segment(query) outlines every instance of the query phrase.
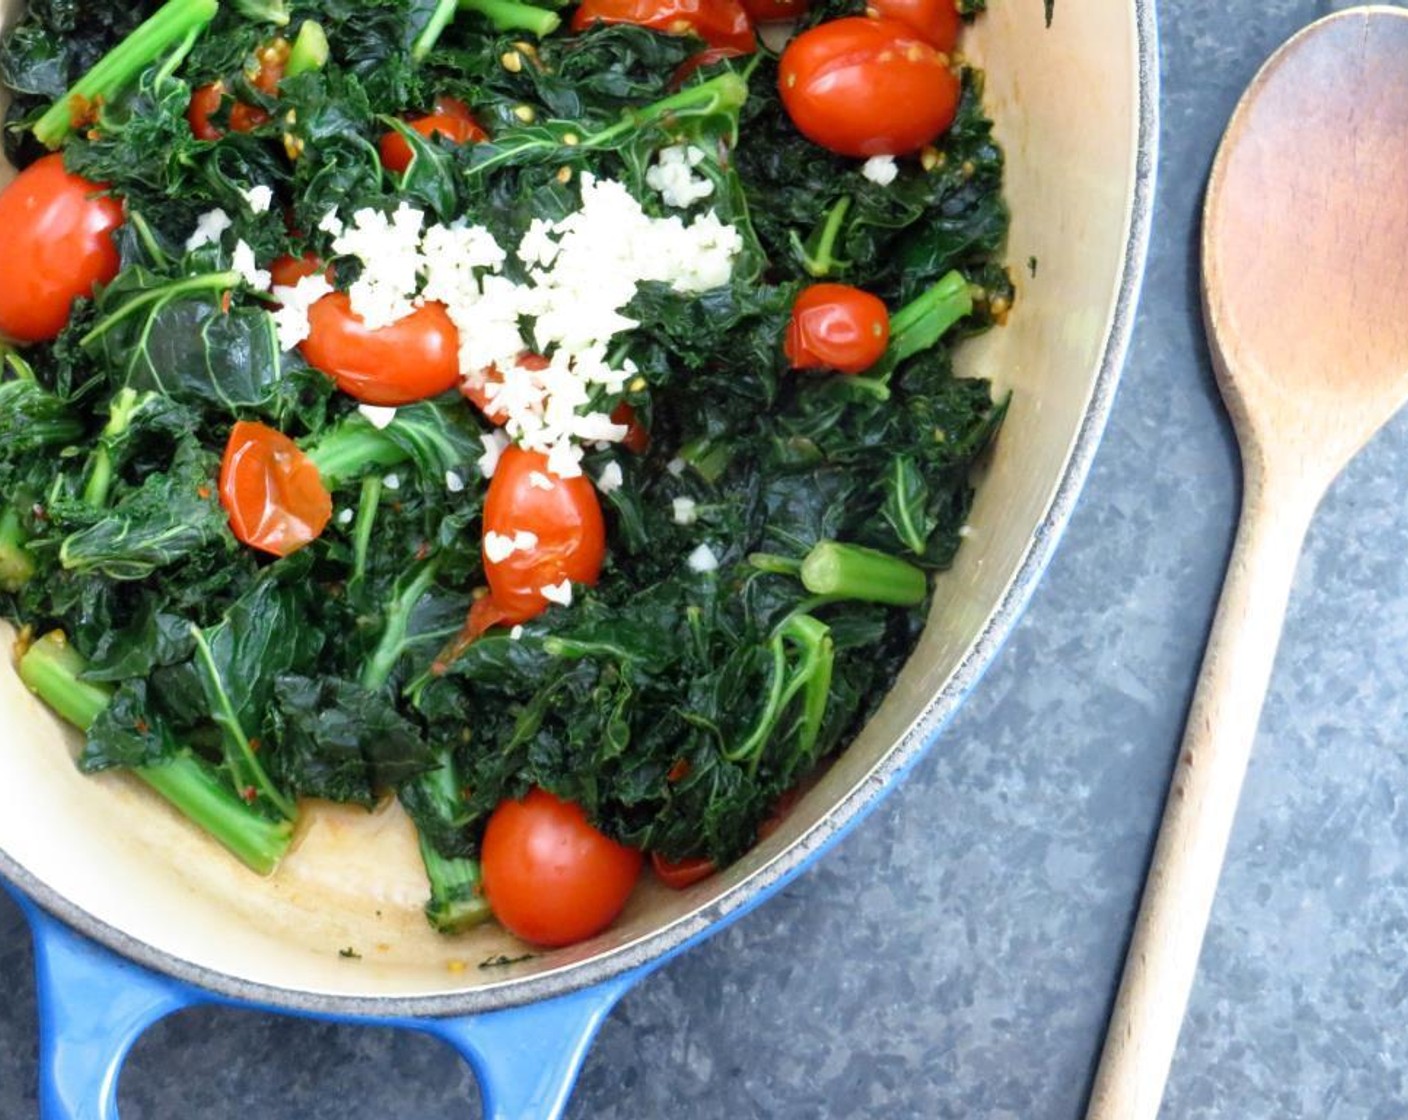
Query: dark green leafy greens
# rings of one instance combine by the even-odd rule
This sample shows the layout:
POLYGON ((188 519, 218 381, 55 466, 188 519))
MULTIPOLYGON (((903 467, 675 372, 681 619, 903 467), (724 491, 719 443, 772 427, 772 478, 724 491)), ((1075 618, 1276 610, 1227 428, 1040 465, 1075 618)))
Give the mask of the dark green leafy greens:
MULTIPOLYGON (((495 805, 536 785, 577 802, 609 835, 668 857, 736 858, 780 799, 852 735, 898 672, 924 623, 929 574, 951 564, 972 499, 971 470, 1003 419, 986 382, 954 377, 950 348, 1010 306, 1013 289, 998 259, 1006 229, 1001 156, 982 108, 982 76, 968 70, 955 127, 884 188, 796 133, 779 104, 774 58, 714 62, 677 81, 697 42, 625 25, 562 36, 557 13, 504 0, 242 0, 214 11, 206 0, 114 7, 87 0, 35 0, 0 46, 0 75, 13 92, 5 150, 22 163, 69 131, 72 89, 85 90, 86 117, 64 146, 66 165, 125 198, 120 276, 76 310, 59 339, 7 359, 0 403, 0 612, 42 636, 20 662, 26 681, 87 734, 84 769, 130 768, 259 871, 277 863, 302 797, 370 804, 395 791, 417 826, 433 892, 427 911, 436 928, 458 930, 485 917, 476 860, 482 826, 495 805), (332 256, 327 214, 411 202, 437 221, 474 221, 512 245, 534 218, 558 219, 576 209, 582 172, 619 179, 653 215, 668 212, 645 175, 660 147, 686 140, 704 150, 711 205, 744 239, 730 283, 696 296, 645 283, 627 311, 639 323, 616 356, 640 370, 626 391, 595 403, 629 403, 651 435, 648 451, 592 450, 590 476, 615 463, 623 485, 607 494, 608 562, 599 584, 518 629, 456 643, 483 572, 479 551, 484 420, 456 394, 404 408, 379 429, 278 340, 267 294, 252 290, 231 254, 237 238, 265 265, 280 254, 332 256), (283 560, 257 556, 234 539, 217 491, 221 451, 236 420, 263 420, 299 441, 332 491, 339 515, 313 545, 283 560), (779 343, 797 291, 821 277, 870 289, 892 306, 894 334, 886 359, 860 378, 790 372, 779 343), (464 99, 493 139, 458 147, 400 124, 444 94, 464 99), (197 140, 185 117, 193 89, 220 81, 219 140, 197 140), (278 35, 293 43, 289 72, 273 94, 255 84, 256 53, 278 35), (376 144, 396 128, 416 157, 402 176, 381 167, 376 144), (201 215, 220 209, 233 229, 207 245, 187 240, 201 215), (239 101, 265 114, 250 132, 233 131, 229 112, 239 101), (273 192, 269 211, 250 204, 256 186, 273 192)), ((356 277, 357 261, 333 260, 339 284, 356 277)), ((849 0, 821 6, 813 18, 850 12, 849 0)))

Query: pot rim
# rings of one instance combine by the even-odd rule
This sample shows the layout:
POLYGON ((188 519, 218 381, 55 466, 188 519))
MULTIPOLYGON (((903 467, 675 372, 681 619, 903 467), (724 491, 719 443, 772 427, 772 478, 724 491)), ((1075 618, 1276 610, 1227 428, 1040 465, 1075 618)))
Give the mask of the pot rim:
POLYGON ((304 1014, 350 1018, 402 1019, 476 1014, 565 995, 657 966, 745 914, 784 886, 864 818, 926 753, 1008 638, 1051 559, 1084 484, 1106 425, 1132 333, 1151 229, 1157 164, 1159 75, 1156 0, 1134 0, 1138 63, 1137 142, 1131 212, 1116 302, 1089 403, 1063 473, 1046 513, 1033 530, 1025 557, 981 633, 950 678, 905 735, 863 780, 829 811, 812 829, 766 866, 700 910, 621 948, 535 975, 455 993, 400 997, 340 995, 303 991, 253 982, 196 964, 156 948, 103 921, 39 879, 0 849, 0 875, 25 892, 35 903, 88 938, 157 973, 224 999, 304 1014))

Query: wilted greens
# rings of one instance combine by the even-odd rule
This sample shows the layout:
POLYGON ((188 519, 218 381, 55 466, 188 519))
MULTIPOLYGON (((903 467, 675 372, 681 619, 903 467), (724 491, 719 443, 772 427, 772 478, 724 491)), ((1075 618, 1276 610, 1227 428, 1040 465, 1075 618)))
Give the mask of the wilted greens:
POLYGON ((909 160, 889 187, 798 136, 780 106, 772 57, 720 61, 674 79, 699 42, 625 25, 566 35, 555 12, 500 0, 267 0, 112 3, 34 0, 0 47, 0 77, 12 92, 5 151, 21 165, 62 141, 66 165, 125 199, 120 274, 51 342, 11 356, 0 391, 0 611, 38 639, 21 662, 26 681, 87 734, 83 769, 130 768, 259 871, 275 865, 304 797, 372 804, 394 791, 418 826, 435 894, 427 910, 438 928, 456 929, 484 917, 474 859, 487 814, 535 784, 576 802, 613 838, 676 859, 701 854, 726 863, 747 849, 780 797, 847 741, 889 686, 924 625, 929 575, 952 562, 971 501, 970 471, 1002 421, 988 383, 953 376, 951 348, 1011 302, 1011 287, 997 259, 1008 221, 1000 195, 1002 160, 981 107, 981 75, 966 72, 958 122, 927 161, 909 160), (381 429, 277 339, 268 296, 245 283, 229 248, 241 239, 264 266, 281 254, 330 258, 343 285, 359 266, 334 257, 322 220, 335 210, 391 209, 404 199, 441 221, 472 220, 512 244, 534 218, 558 219, 576 208, 582 171, 621 180, 651 214, 666 210, 644 178, 656 150, 685 137, 705 150, 715 209, 744 235, 732 283, 694 298, 646 283, 628 312, 640 322, 623 351, 641 372, 623 396, 651 433, 648 451, 592 450, 587 474, 618 464, 623 484, 607 496, 608 562, 599 584, 515 631, 493 630, 445 661, 483 577, 480 549, 484 418, 457 394, 402 409, 381 429), (299 441, 333 491, 338 516, 315 544, 282 560, 259 555, 235 541, 216 491, 221 453, 235 420, 262 420, 299 441), (891 350, 878 369, 857 378, 789 372, 779 343, 797 291, 819 277, 861 286, 885 299, 894 315, 891 350), (493 139, 464 147, 427 139, 397 123, 445 94, 465 101, 493 139), (224 82, 217 140, 197 140, 186 118, 193 88, 224 82), (298 60, 273 94, 254 83, 254 54, 282 35, 298 60), (396 127, 417 156, 403 176, 382 168, 377 140, 396 127), (229 236, 201 246, 187 242, 200 216, 218 208, 233 220, 229 236), (228 127, 237 105, 261 110, 250 132, 228 127), (251 205, 253 187, 273 190, 269 211, 251 205), (93 70, 119 42, 139 47, 93 70))

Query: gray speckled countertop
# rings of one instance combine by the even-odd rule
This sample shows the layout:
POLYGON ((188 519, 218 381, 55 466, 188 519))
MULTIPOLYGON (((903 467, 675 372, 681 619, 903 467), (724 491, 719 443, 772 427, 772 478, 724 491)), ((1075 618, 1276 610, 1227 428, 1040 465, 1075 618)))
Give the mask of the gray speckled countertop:
MULTIPOLYGON (((942 740, 901 789, 835 852, 772 902, 643 982, 611 1014, 589 1059, 568 1115, 574 1118, 850 1117, 1075 1120, 1080 1116, 1232 532, 1237 502, 1236 455, 1208 368, 1197 311, 1194 236, 1201 189, 1222 125, 1258 65, 1292 30, 1342 5, 1311 0, 1161 0, 1163 146, 1153 250, 1130 361, 1094 471, 1055 561, 1017 632, 942 740)), ((1408 794, 1408 692, 1408 522, 1400 481, 1408 472, 1408 417, 1369 448, 1331 493, 1311 532, 1163 1115, 1180 1118, 1394 1118, 1408 1115, 1408 794)), ((387 1030, 298 1022, 254 1012, 206 1009, 177 1014, 139 1041, 122 1081, 123 1120, 262 1118, 266 1120, 434 1120, 474 1115, 469 1072, 442 1044, 387 1030)), ((14 904, 0 898, 0 1120, 34 1117, 35 1013, 29 941, 14 904)))

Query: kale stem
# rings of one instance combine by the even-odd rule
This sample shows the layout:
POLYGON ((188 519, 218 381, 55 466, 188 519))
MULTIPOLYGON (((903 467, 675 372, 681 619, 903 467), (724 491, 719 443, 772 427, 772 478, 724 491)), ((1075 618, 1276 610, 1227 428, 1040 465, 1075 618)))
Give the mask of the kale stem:
POLYGON ((779 575, 800 576, 802 568, 802 561, 794 558, 768 553, 753 553, 748 556, 748 563, 754 568, 761 571, 779 575))
POLYGON ((640 109, 623 111, 621 120, 594 133, 583 133, 579 127, 556 122, 557 131, 545 137, 541 126, 530 131, 508 133, 494 143, 480 146, 488 154, 481 162, 473 163, 464 174, 476 177, 534 152, 548 157, 581 151, 607 148, 663 122, 673 122, 685 117, 737 112, 747 100, 748 84, 738 73, 728 71, 698 85, 689 87, 640 109), (568 136, 576 137, 575 142, 568 142, 568 136))
MULTIPOLYGON (((201 827, 258 874, 270 874, 286 851, 293 835, 290 823, 267 820, 234 795, 215 771, 188 751, 182 750, 162 765, 136 768, 132 771, 192 822, 201 827)), ((105 686, 80 679, 87 665, 62 632, 54 631, 37 640, 19 661, 19 675, 26 686, 65 720, 86 733, 110 702, 112 692, 105 686)))
POLYGON ((17 511, 14 507, 6 507, 0 515, 0 590, 12 593, 18 592, 35 575, 36 567, 34 559, 27 547, 27 539, 17 511))
POLYGON ((265 798, 290 822, 297 816, 297 806, 273 784, 262 767, 232 705, 209 644, 202 629, 192 623, 190 632, 196 643, 197 656, 209 687, 206 693, 214 698, 212 718, 222 730, 229 767, 237 782, 245 782, 265 798))
POLYGON ((440 558, 436 557, 425 564, 406 587, 397 593, 387 608, 385 625, 377 647, 363 669, 361 684, 370 691, 378 690, 385 684, 403 650, 411 612, 433 583, 440 566, 440 558))
POLYGON ((83 503, 94 508, 100 508, 106 505, 113 477, 111 450, 113 441, 127 430, 135 413, 151 394, 140 394, 130 387, 124 387, 111 401, 109 419, 90 458, 88 469, 88 476, 82 496, 83 503))
POLYGON ((111 700, 111 691, 104 686, 78 679, 87 668, 84 659, 70 644, 62 631, 52 631, 33 643, 20 659, 18 669, 21 680, 29 689, 66 721, 86 732, 111 700))
POLYGON ((418 62, 424 59, 434 47, 443 33, 453 20, 458 6, 458 0, 438 0, 428 22, 412 47, 412 58, 418 62))
POLYGON ((153 394, 141 393, 129 386, 118 391, 111 404, 106 423, 89 460, 89 479, 83 489, 83 505, 99 509, 107 504, 107 495, 113 487, 113 442, 132 425, 132 417, 153 394))
POLYGON ((202 29, 198 27, 191 30, 177 47, 164 62, 156 74, 155 84, 159 86, 171 78, 192 50, 200 35, 202 29))
POLYGON ((491 916, 490 907, 481 890, 482 874, 478 860, 461 857, 445 857, 421 833, 418 838, 420 852, 430 885, 430 896, 425 905, 425 914, 432 927, 442 934, 456 934, 483 923, 491 916))
POLYGON ((365 577, 366 567, 372 532, 378 512, 383 485, 382 477, 374 472, 363 479, 354 532, 354 570, 350 581, 359 582, 365 577))
POLYGON ((330 45, 324 29, 321 24, 313 20, 306 20, 302 25, 291 49, 285 71, 286 77, 295 77, 303 73, 320 70, 326 65, 330 54, 330 45))
POLYGON ((931 287, 903 307, 892 316, 888 359, 896 364, 935 344, 947 330, 972 311, 972 297, 967 279, 957 270, 948 273, 931 287))
POLYGON ((852 202, 851 196, 842 197, 830 210, 822 226, 804 246, 793 234, 794 246, 807 273, 814 278, 823 278, 829 276, 834 268, 845 263, 835 257, 835 249, 844 221, 852 202))
POLYGON ((514 0, 457 0, 460 10, 476 11, 487 17, 496 29, 502 32, 525 30, 539 38, 549 35, 561 25, 561 19, 555 12, 514 0))
POLYGON ((642 131, 665 118, 698 115, 710 115, 724 111, 738 111, 748 98, 748 82, 736 72, 727 71, 699 85, 688 87, 638 110, 626 110, 621 121, 583 139, 580 146, 587 148, 595 148, 610 144, 623 135, 635 131, 642 131))
POLYGON ((182 750, 161 765, 135 769, 136 775, 201 827, 252 870, 261 875, 271 874, 287 851, 292 839, 292 821, 272 821, 258 814, 232 793, 218 774, 188 751, 182 750))
POLYGON ((141 214, 133 210, 128 213, 128 222, 135 229, 144 248, 155 266, 162 267, 169 264, 169 258, 154 235, 149 224, 141 214))
POLYGON ((33 369, 17 350, 10 346, 0 343, 0 353, 3 357, 3 363, 0 363, 0 373, 7 369, 17 381, 35 382, 36 378, 33 369))
POLYGON ((291 18, 285 0, 235 0, 235 7, 243 17, 256 22, 267 22, 282 27, 287 25, 291 18))
POLYGON ((124 303, 120 308, 97 323, 80 341, 80 346, 86 348, 119 323, 152 303, 176 298, 193 292, 230 290, 243 282, 242 274, 232 271, 226 272, 201 274, 145 291, 124 303))
POLYGON ((75 118, 82 120, 91 106, 100 101, 110 101, 144 69, 169 49, 205 27, 218 11, 218 0, 170 0, 106 55, 41 116, 32 129, 35 137, 50 149, 59 147, 75 127, 75 118))
POLYGON ((923 570, 897 557, 865 547, 823 540, 813 548, 801 565, 800 574, 803 585, 814 594, 840 599, 856 600, 900 606, 913 606, 922 602, 927 594, 928 582, 923 570))
POLYGON ((404 461, 408 456, 395 442, 359 414, 353 414, 320 437, 315 444, 303 449, 318 470, 326 486, 331 489, 344 479, 355 476, 370 468, 394 466, 404 461))

